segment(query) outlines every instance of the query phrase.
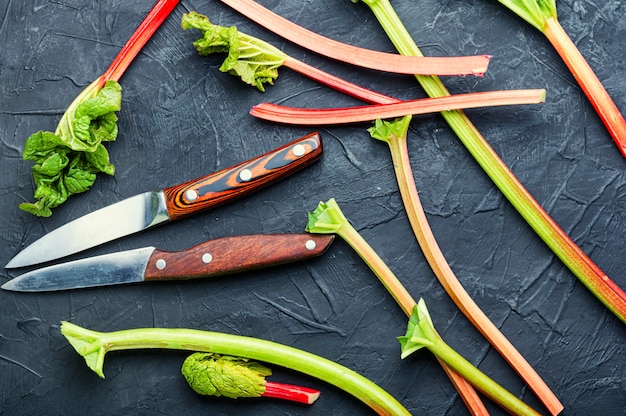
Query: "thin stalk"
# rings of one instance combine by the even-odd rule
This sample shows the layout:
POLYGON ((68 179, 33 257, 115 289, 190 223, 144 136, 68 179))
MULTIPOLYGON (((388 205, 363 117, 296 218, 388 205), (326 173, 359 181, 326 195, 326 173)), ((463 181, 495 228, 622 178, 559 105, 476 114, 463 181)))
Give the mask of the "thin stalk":
POLYGON ((317 108, 296 108, 268 103, 262 103, 253 107, 249 113, 255 117, 270 121, 293 124, 306 125, 325 125, 353 123, 400 117, 408 114, 415 115, 441 112, 456 109, 468 109, 472 108, 541 103, 545 98, 545 90, 541 89, 493 91, 452 95, 444 97, 418 99, 386 104, 323 109, 317 108))
POLYGON ((614 102, 595 73, 576 46, 555 17, 546 19, 543 33, 561 57, 598 114, 623 156, 626 157, 626 121, 614 102))
POLYGON ((561 57, 589 100, 609 132, 622 155, 626 158, 626 121, 604 87, 595 74, 575 44, 561 26, 557 17, 556 0, 497 0, 502 4, 544 34, 561 57))
MULTIPOLYGON (((626 293, 620 288, 579 248, 534 199, 494 151, 462 110, 454 110, 441 113, 466 148, 496 185, 527 222, 558 257, 599 300, 621 320, 626 323, 626 293)), ((371 9, 399 52, 404 55, 422 56, 421 52, 402 24, 388 0, 363 0, 371 9)), ((450 95, 450 94, 439 77, 415 75, 417 80, 430 97, 438 97, 450 95)), ((558 413, 563 406, 555 401, 547 408, 554 414, 558 413)))
POLYGON ((322 36, 300 26, 276 14, 252 0, 221 0, 222 2, 258 24, 286 39, 300 46, 324 56, 354 65, 388 72, 408 74, 466 75, 471 74, 480 75, 486 71, 489 59, 487 55, 463 57, 422 57, 409 59, 398 55, 364 49, 333 40, 322 36))
MULTIPOLYGON (((318 207, 314 212, 309 214, 309 221, 307 227, 307 232, 318 233, 335 233, 350 245, 372 271, 398 304, 410 320, 414 312, 418 308, 418 304, 391 270, 375 251, 345 217, 334 199, 330 199, 327 203, 320 203, 318 207)), ((439 357, 439 350, 429 348, 435 355, 442 366, 455 374, 462 376, 465 380, 482 391, 499 405, 510 411, 515 410, 516 414, 537 415, 535 411, 475 367, 465 359, 448 361, 452 357, 447 350, 443 355, 439 357), (492 384, 498 386, 491 389, 492 384)), ((478 401, 479 408, 470 407, 475 402, 464 402, 475 414, 488 414, 482 402, 478 401)), ((441 338, 432 326, 431 336, 441 338)))
POLYGON ((265 390, 261 396, 263 397, 279 399, 305 404, 312 404, 320 397, 320 391, 302 386, 269 381, 267 381, 265 385, 265 390))
POLYGON ((104 72, 100 78, 103 86, 107 80, 113 80, 118 81, 143 47, 170 14, 181 0, 159 0, 153 7, 118 54, 114 59, 108 69, 104 72))
POLYGON ((558 409, 559 400, 535 370, 515 347, 493 323, 467 292, 453 272, 440 248, 430 227, 420 201, 416 187, 408 153, 406 134, 411 116, 407 117, 401 121, 404 126, 398 130, 400 134, 389 134, 385 138, 375 137, 387 143, 390 149, 395 173, 403 202, 412 228, 418 242, 428 262, 439 281, 452 300, 466 317, 481 333, 511 366, 543 403, 551 405, 554 409, 558 409))
POLYGON ((88 366, 104 379, 103 366, 106 352, 135 349, 167 349, 209 352, 247 358, 285 367, 317 378, 348 392, 381 415, 410 415, 407 409, 388 393, 368 379, 349 369, 332 361, 304 351, 277 343, 250 337, 198 330, 177 328, 143 328, 117 331, 108 333, 89 330, 68 322, 62 322, 61 332, 80 355, 84 357, 88 366))

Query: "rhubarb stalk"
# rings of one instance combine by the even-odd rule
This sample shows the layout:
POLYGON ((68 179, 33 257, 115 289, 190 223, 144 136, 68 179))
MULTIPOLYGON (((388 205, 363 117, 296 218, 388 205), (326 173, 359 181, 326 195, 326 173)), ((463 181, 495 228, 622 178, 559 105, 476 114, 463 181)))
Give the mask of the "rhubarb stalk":
MULTIPOLYGON (((307 232, 326 234, 330 233, 337 234, 352 247, 378 278, 407 316, 411 317, 416 306, 418 305, 404 286, 376 252, 350 223, 334 199, 325 202, 320 202, 317 208, 308 215, 307 232)), ((453 359, 454 363, 449 362, 444 355, 440 356, 439 351, 431 350, 443 364, 444 363, 504 408, 517 414, 537 414, 535 411, 476 368, 466 360, 457 354, 457 359, 453 359), (498 388, 485 388, 485 386, 496 384, 498 388)))
POLYGON ((288 368, 319 379, 346 391, 381 415, 410 415, 409 411, 392 396, 376 384, 357 373, 337 363, 305 351, 270 341, 250 337, 182 328, 142 328, 108 332, 93 331, 68 322, 61 322, 61 332, 86 363, 95 373, 104 378, 103 368, 105 355, 110 351, 137 349, 165 349, 182 350, 230 355, 263 362, 288 368))
POLYGON ((622 155, 626 158, 626 121, 614 102, 580 51, 558 21, 555 0, 498 0, 504 5, 544 34, 560 56, 578 83, 606 127, 622 155))
MULTIPOLYGON (((579 248, 534 199, 495 152, 462 110, 444 111, 441 114, 468 150, 487 174, 520 214, 558 257, 599 300, 621 320, 626 323, 626 294, 579 248)), ((363 0, 370 8, 400 53, 404 55, 422 56, 421 52, 398 17, 388 0, 363 0)), ((416 78, 430 97, 441 97, 450 94, 439 77, 416 75, 416 78)), ((555 415, 563 407, 555 402, 553 407, 547 407, 555 415)))
POLYGON ((401 117, 408 114, 416 115, 461 109, 484 107, 542 103, 545 98, 545 89, 529 89, 523 90, 493 91, 452 95, 444 97, 409 100, 388 104, 320 109, 295 108, 269 103, 262 103, 253 107, 249 113, 254 116, 266 120, 284 123, 304 125, 327 125, 347 123, 353 123, 383 119, 401 117))
POLYGON ((409 74, 466 75, 470 74, 481 75, 486 71, 489 59, 487 55, 463 57, 413 57, 409 57, 364 49, 333 40, 320 35, 302 27, 276 14, 252 0, 220 0, 224 3, 256 23, 284 38, 304 48, 330 58, 357 66, 389 72, 409 74))

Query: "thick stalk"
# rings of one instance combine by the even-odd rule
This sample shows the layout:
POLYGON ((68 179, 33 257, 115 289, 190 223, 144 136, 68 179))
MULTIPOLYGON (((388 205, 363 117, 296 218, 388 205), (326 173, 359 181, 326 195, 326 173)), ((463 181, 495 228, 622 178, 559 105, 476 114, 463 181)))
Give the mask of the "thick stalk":
POLYGON ((560 24, 556 17, 546 18, 543 32, 547 38, 559 54, 567 66, 605 125, 622 155, 626 158, 626 121, 610 96, 584 57, 560 24))
POLYGON ((410 415, 407 409, 388 393, 366 378, 351 370, 332 361, 298 349, 273 342, 249 337, 197 330, 189 329, 144 328, 125 330, 107 333, 92 331, 64 321, 61 328, 63 334, 81 356, 85 358, 88 366, 100 376, 105 377, 102 370, 105 354, 110 351, 137 349, 169 349, 208 352, 241 357, 289 368, 327 382, 351 394, 381 415, 410 415))
MULTIPOLYGON (((561 260, 598 299, 621 320, 626 323, 626 293, 613 282, 566 234, 534 199, 494 151, 462 110, 454 110, 441 113, 470 153, 505 196, 540 237, 561 260)), ((421 56, 421 52, 404 27, 388 0, 365 0, 401 54, 421 56), (400 37, 397 32, 403 33, 400 37)), ((450 95, 440 78, 433 76, 415 76, 430 98, 450 95)), ((549 410, 558 413, 562 407, 560 403, 555 407, 550 405, 549 410)))

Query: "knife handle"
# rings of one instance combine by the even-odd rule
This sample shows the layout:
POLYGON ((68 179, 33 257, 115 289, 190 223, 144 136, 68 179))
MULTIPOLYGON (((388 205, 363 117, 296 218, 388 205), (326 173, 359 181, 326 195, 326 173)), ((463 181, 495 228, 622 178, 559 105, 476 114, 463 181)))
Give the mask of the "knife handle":
POLYGON ((266 234, 226 237, 205 242, 183 251, 177 252, 168 252, 155 249, 150 258, 144 274, 144 281, 159 280, 178 280, 202 278, 240 272, 292 262, 321 255, 333 241, 335 235, 304 234, 266 234))
POLYGON ((288 144, 250 160, 203 177, 164 189, 167 210, 170 220, 176 219, 208 209, 226 203, 260 189, 275 181, 291 174, 320 158, 323 149, 320 135, 316 132, 300 138, 288 144))

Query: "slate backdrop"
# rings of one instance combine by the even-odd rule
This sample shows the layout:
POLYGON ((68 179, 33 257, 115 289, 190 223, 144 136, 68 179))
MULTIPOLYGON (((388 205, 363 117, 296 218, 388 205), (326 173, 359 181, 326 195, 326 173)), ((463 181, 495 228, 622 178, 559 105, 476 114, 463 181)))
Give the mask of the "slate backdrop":
MULTIPOLYGON (((207 399, 193 393, 179 373, 185 353, 168 351, 110 352, 104 366, 105 381, 94 375, 59 333, 59 321, 67 320, 92 329, 106 331, 144 327, 184 327, 260 337, 307 350, 352 368, 384 387, 415 414, 447 415, 467 414, 463 404, 430 352, 420 352, 402 362, 396 337, 405 333, 407 319, 359 257, 342 241, 337 241, 323 257, 307 262, 214 280, 133 285, 41 294, 0 293, 0 411, 4 415, 234 414, 369 414, 369 409, 347 394, 311 378, 275 368, 274 380, 295 382, 320 388, 323 396, 311 408, 274 401, 207 399)), ((425 96, 413 78, 359 69, 324 59, 279 39, 217 1, 185 0, 179 5, 122 78, 123 97, 118 140, 107 146, 118 171, 114 177, 100 177, 91 191, 72 198, 49 218, 39 219, 17 209, 19 202, 32 200, 31 164, 20 159, 25 139, 36 130, 53 130, 70 100, 103 71, 151 7, 153 1, 36 1, 32 2, 0 1, 0 78, 1 236, 0 265, 44 234, 81 215, 140 192, 166 187, 244 161, 317 129, 264 123, 247 114, 252 105, 264 101, 314 108, 360 104, 286 69, 264 94, 217 70, 223 57, 199 57, 191 45, 197 34, 180 30, 181 14, 192 9, 208 15, 216 24, 229 25, 272 42, 295 57, 383 93, 405 99, 425 96)), ((420 197, 439 245, 468 292, 560 397, 568 415, 625 414, 625 326, 602 306, 544 245, 487 177, 439 115, 414 117, 408 148, 420 197)), ((559 57, 540 33, 493 0, 392 2, 426 55, 492 54, 493 58, 486 77, 445 77, 445 83, 453 93, 521 88, 548 88, 547 102, 543 105, 472 110, 466 113, 535 198, 599 266, 622 287, 626 288, 624 245, 626 234, 626 163, 559 57)), ((177 251, 211 238, 250 233, 303 232, 307 215, 320 201, 336 197, 346 214, 416 298, 425 297, 441 335, 473 363, 543 413, 544 409, 508 366, 451 302, 422 256, 403 210, 386 145, 370 138, 365 124, 319 128, 326 148, 322 160, 289 179, 235 203, 90 250, 84 256, 148 246, 177 251)), ((625 6, 620 0, 565 1, 558 1, 561 20, 622 111, 626 112, 625 6)), ((377 50, 395 51, 366 5, 340 0, 308 2, 266 0, 261 3, 287 18, 331 38, 377 50)), ((1 283, 24 272, 1 270, 1 283)), ((487 400, 494 415, 502 412, 487 400)))

